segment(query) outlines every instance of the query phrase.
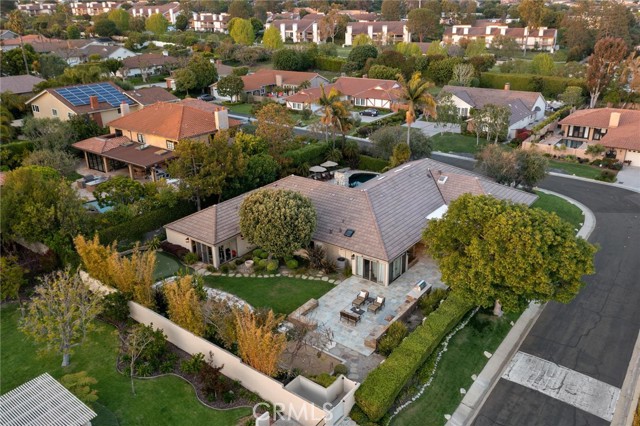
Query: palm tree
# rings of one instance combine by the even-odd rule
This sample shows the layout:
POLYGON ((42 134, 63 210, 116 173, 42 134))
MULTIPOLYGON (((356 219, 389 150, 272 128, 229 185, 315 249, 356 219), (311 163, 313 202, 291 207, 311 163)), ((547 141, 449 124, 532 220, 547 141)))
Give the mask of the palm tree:
POLYGON ((408 82, 401 73, 397 75, 397 80, 400 85, 398 97, 405 102, 407 106, 406 117, 406 122, 408 127, 407 134, 407 144, 410 148, 410 137, 411 125, 417 119, 416 110, 433 117, 437 117, 436 106, 436 102, 432 96, 428 91, 434 84, 423 79, 420 72, 415 72, 408 82))
POLYGON ((14 10, 9 14, 7 23, 6 24, 6 28, 18 34, 24 63, 26 71, 26 74, 30 74, 25 52, 24 49, 24 45, 22 35, 25 31, 25 23, 26 19, 24 13, 19 10, 14 10))
POLYGON ((328 144, 329 125, 333 127, 336 123, 336 116, 340 114, 340 110, 345 108, 343 103, 340 100, 341 93, 337 89, 333 88, 327 93, 326 93, 324 85, 321 85, 321 94, 318 103, 321 107, 323 113, 320 121, 325 127, 325 140, 328 144))

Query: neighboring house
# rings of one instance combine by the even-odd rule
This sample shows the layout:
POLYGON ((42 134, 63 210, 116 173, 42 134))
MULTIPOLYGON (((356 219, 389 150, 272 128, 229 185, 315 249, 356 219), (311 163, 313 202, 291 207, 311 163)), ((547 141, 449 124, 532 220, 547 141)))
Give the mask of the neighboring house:
POLYGON ((54 13, 57 7, 58 3, 30 3, 26 4, 17 4, 17 9, 22 12, 32 17, 40 15, 50 15, 54 13))
POLYGON ((309 42, 320 43, 320 39, 318 26, 322 16, 314 14, 314 15, 310 17, 306 16, 300 19, 280 19, 265 23, 265 29, 274 26, 280 31, 281 37, 284 42, 289 41, 294 43, 309 42))
POLYGON ((26 105, 30 107, 35 118, 57 118, 65 122, 74 115, 87 114, 102 127, 120 116, 122 102, 128 105, 128 109, 133 110, 141 109, 142 105, 126 94, 124 90, 112 82, 101 82, 88 84, 46 89, 27 101, 26 105))
POLYGON ((227 33, 227 24, 231 17, 225 13, 218 14, 210 13, 199 13, 193 12, 192 17, 189 21, 189 27, 195 31, 210 32, 214 32, 227 33))
POLYGON ((0 77, 0 93, 9 92, 19 95, 25 95, 32 94, 34 86, 46 80, 30 75, 19 75, 13 76, 0 77))
MULTIPOLYGON (((398 94, 400 87, 396 80, 389 80, 349 77, 339 77, 334 84, 324 84, 324 89, 327 94, 333 89, 338 90, 341 94, 343 99, 348 101, 355 106, 391 109, 396 109, 399 103, 398 94)), ((317 109, 317 102, 321 95, 321 88, 313 88, 309 89, 303 89, 292 95, 285 98, 287 107, 294 110, 301 110, 306 108, 317 109)))
POLYGON ((347 24, 345 38, 345 45, 350 47, 353 43, 353 38, 361 34, 367 35, 375 42, 384 45, 394 44, 398 42, 411 42, 411 33, 408 29, 406 21, 377 21, 375 22, 355 22, 347 24))
POLYGON ((110 45, 90 44, 78 50, 82 62, 88 62, 90 57, 94 55, 100 57, 100 60, 113 59, 122 60, 126 58, 137 56, 137 54, 122 46, 110 45))
MULTIPOLYGON (((6 51, 11 50, 15 48, 19 48, 21 44, 21 40, 17 34, 15 38, 10 37, 2 39, 0 39, 0 43, 2 47, 2 51, 6 51)), ((62 41, 57 39, 50 39, 40 35, 36 35, 30 34, 22 37, 22 41, 25 45, 39 42, 48 41, 62 41)), ((10 34, 7 35, 10 36, 10 34)))
POLYGON ((600 144, 608 150, 604 153, 607 157, 614 158, 629 165, 640 167, 640 111, 611 108, 581 110, 577 111, 558 122, 562 127, 562 134, 560 140, 553 140, 553 143, 535 143, 535 148, 551 154, 570 154, 580 158, 586 158, 590 159, 594 156, 586 155, 586 149, 591 145, 600 144))
POLYGON ((511 112, 509 123, 508 138, 515 138, 517 131, 523 129, 537 121, 544 118, 546 103, 541 93, 537 92, 518 91, 510 90, 508 83, 504 89, 495 89, 453 86, 448 86, 443 87, 442 91, 451 93, 453 101, 458 109, 459 116, 462 118, 469 118, 471 109, 478 109, 482 108, 487 104, 491 104, 508 107, 511 112))
POLYGON ((218 131, 242 124, 238 121, 228 118, 227 108, 194 99, 189 99, 174 103, 158 102, 143 109, 129 113, 127 105, 123 104, 120 116, 109 123, 110 130, 109 134, 80 141, 73 144, 76 149, 83 151, 87 168, 106 173, 128 167, 130 178, 143 177, 150 174, 152 179, 156 179, 155 166, 165 163, 174 157, 173 151, 182 139, 192 139, 206 141, 218 131))
MULTIPOLYGON (((253 74, 246 75, 241 77, 244 84, 244 92, 249 95, 264 96, 274 87, 280 87, 286 90, 296 90, 304 82, 309 82, 310 87, 318 87, 322 84, 327 84, 328 80, 317 73, 275 70, 268 70, 262 69, 253 74)), ((210 87, 213 94, 219 96, 214 92, 216 83, 213 83, 210 87)))
POLYGON ((180 98, 177 97, 164 88, 160 87, 155 87, 148 87, 131 90, 125 92, 129 97, 133 99, 144 108, 145 107, 160 102, 170 103, 175 102, 179 102, 180 98))
POLYGON ((345 15, 349 17, 351 21, 360 22, 371 22, 376 21, 380 18, 379 14, 372 12, 368 12, 364 10, 337 10, 338 14, 345 15))
POLYGON ((178 58, 173 57, 163 53, 149 53, 145 54, 135 55, 123 59, 123 66, 118 74, 124 78, 138 76, 146 76, 166 73, 178 66, 179 62, 178 58))
MULTIPOLYGON (((263 188, 293 190, 311 199, 317 214, 317 226, 311 244, 322 246, 331 260, 341 257, 349 261, 354 275, 388 286, 411 266, 419 253, 422 233, 429 220, 442 217, 451 202, 464 193, 489 194, 497 198, 530 205, 537 199, 536 195, 496 183, 477 174, 429 159, 424 159, 404 164, 381 175, 377 175, 356 187, 343 186, 292 175, 279 180, 263 188)), ((200 260, 215 267, 244 255, 254 248, 241 234, 239 222, 239 208, 248 193, 213 206, 174 222, 165 225, 168 242, 182 246, 197 254, 200 260)))
POLYGON ((150 5, 144 2, 133 3, 131 8, 127 11, 134 17, 142 17, 147 18, 154 14, 160 13, 169 21, 171 25, 175 25, 177 15, 181 14, 181 7, 179 2, 171 2, 163 4, 154 5, 150 5))
POLYGON ((506 24, 484 20, 479 22, 474 25, 454 25, 450 27, 446 27, 443 36, 443 42, 446 44, 454 44, 459 45, 462 39, 471 40, 484 39, 488 48, 490 46, 495 36, 500 35, 512 38, 521 46, 529 50, 544 50, 550 52, 555 52, 557 43, 557 30, 545 27, 541 27, 536 29, 526 27, 524 28, 511 28, 506 24))
POLYGON ((0 396, 0 425, 54 425, 77 426, 91 426, 91 420, 95 418, 97 414, 48 373, 44 373, 8 392, 0 396))
POLYGON ((233 74, 234 67, 223 64, 221 60, 217 59, 219 60, 215 60, 215 66, 219 77, 225 77, 233 74))
POLYGON ((92 16, 96 16, 104 13, 108 13, 113 10, 117 9, 121 7, 123 3, 118 1, 91 1, 87 2, 79 1, 69 2, 68 4, 71 9, 72 14, 76 16, 81 16, 85 15, 92 16))
POLYGON ((16 33, 10 30, 0 30, 0 40, 6 40, 15 39, 19 38, 19 35, 16 33))

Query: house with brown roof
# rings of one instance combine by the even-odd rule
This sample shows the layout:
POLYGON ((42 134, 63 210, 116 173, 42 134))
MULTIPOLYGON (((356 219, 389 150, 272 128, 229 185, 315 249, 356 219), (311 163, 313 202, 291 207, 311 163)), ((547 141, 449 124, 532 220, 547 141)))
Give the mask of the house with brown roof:
POLYGON ((283 43, 288 41, 293 43, 306 42, 321 43, 318 26, 322 16, 317 14, 312 15, 307 15, 299 19, 278 19, 265 23, 265 30, 272 26, 276 27, 280 32, 283 43))
POLYGON ((149 53, 129 56, 122 60, 123 66, 117 73, 124 78, 138 76, 140 75, 145 76, 164 74, 178 67, 180 62, 178 58, 169 55, 164 53, 149 53))
POLYGON ((17 9, 22 12, 30 16, 46 15, 50 15, 54 13, 57 7, 57 3, 53 3, 35 2, 36 3, 17 4, 17 9))
MULTIPOLYGON (((319 87, 322 84, 327 84, 329 81, 318 73, 261 69, 254 73, 246 75, 241 77, 244 84, 244 92, 249 95, 260 96, 266 96, 272 88, 279 87, 285 89, 285 91, 292 91, 297 90, 302 83, 307 82, 311 88, 319 87)), ((214 91, 217 83, 215 83, 210 86, 212 94, 221 97, 214 91)))
MULTIPOLYGON (((489 194, 497 198, 530 205, 537 199, 536 195, 496 183, 474 173, 429 159, 423 159, 404 164, 383 174, 375 176, 358 186, 352 187, 291 175, 264 187, 268 189, 284 189, 299 192, 310 199, 317 213, 317 226, 312 239, 314 245, 322 246, 330 259, 342 258, 349 262, 354 275, 384 285, 389 285, 409 268, 416 259, 422 232, 430 219, 442 217, 449 203, 464 193, 489 194)), ((239 207, 248 193, 223 202, 166 225, 167 240, 197 254, 200 260, 216 267, 252 250, 254 246, 242 237, 239 222, 239 207)))
POLYGON ((353 38, 361 34, 367 35, 375 42, 382 45, 394 44, 398 42, 403 42, 407 43, 411 42, 411 34, 405 21, 376 21, 374 22, 353 22, 347 24, 345 38, 345 45, 350 47, 353 43, 353 38))
POLYGON ((131 112, 126 104, 122 104, 120 117, 109 122, 110 134, 90 138, 75 143, 71 145, 84 153, 87 168, 106 173, 128 167, 131 178, 149 175, 155 180, 156 166, 165 163, 174 157, 173 151, 180 141, 186 139, 199 140, 205 142, 218 131, 242 124, 236 120, 230 119, 226 108, 194 99, 189 99, 179 102, 170 103, 158 102, 143 109, 131 112))
MULTIPOLYGON (((339 77, 335 83, 323 85, 326 94, 334 88, 341 93, 342 99, 348 101, 354 106, 390 109, 396 109, 400 102, 398 97, 400 86, 396 80, 389 80, 349 77, 339 77)), ((318 107, 317 102, 321 95, 321 88, 310 88, 301 90, 296 93, 285 98, 287 107, 294 110, 301 110, 309 108, 315 111, 318 107)))
POLYGON ((447 92, 452 94, 452 99, 458 110, 459 117, 464 118, 468 118, 472 109, 479 109, 488 104, 508 107, 511 112, 509 120, 508 135, 509 138, 514 138, 518 130, 523 129, 544 118, 546 103, 541 93, 537 92, 518 91, 510 90, 510 86, 507 84, 504 89, 495 89, 457 86, 444 86, 441 92, 447 92))
POLYGON ((462 39, 471 40, 483 39, 486 43, 487 48, 491 45, 494 37, 498 35, 513 38, 523 49, 530 50, 541 50, 552 52, 556 51, 557 41, 557 30, 545 27, 533 28, 510 28, 506 23, 487 21, 480 22, 475 25, 455 25, 445 28, 442 41, 446 44, 454 44, 459 45, 462 39))
POLYGON ((591 159, 595 156, 586 154, 586 149, 591 145, 600 144, 606 148, 605 157, 614 158, 631 166, 640 166, 640 111, 611 108, 590 109, 579 110, 562 119, 559 123, 562 129, 561 136, 544 140, 539 143, 532 144, 528 142, 522 145, 553 154, 574 155, 578 158, 591 159))
POLYGON ((181 100, 163 87, 151 86, 127 91, 125 92, 129 97, 133 99, 144 108, 145 107, 160 102, 172 103, 173 102, 178 102, 181 100))
POLYGON ((34 89, 34 86, 46 80, 32 75, 31 75, 18 75, 14 76, 10 76, 0 77, 0 93, 9 92, 20 95, 27 95, 33 93, 34 89))
POLYGON ((147 18, 154 14, 161 14, 169 21, 171 25, 175 25, 177 15, 181 14, 180 3, 178 2, 171 2, 163 4, 149 4, 144 1, 134 3, 128 11, 133 17, 142 17, 147 18))
POLYGON ((193 12, 188 24, 191 30, 203 32, 212 32, 227 33, 227 24, 231 18, 230 14, 224 13, 217 14, 213 13, 201 13, 193 12))
POLYGON ((114 1, 75 1, 73 2, 69 2, 68 4, 71 9, 72 14, 76 16, 81 16, 86 15, 91 16, 95 16, 99 15, 103 13, 108 13, 113 10, 120 8, 124 2, 114 1))

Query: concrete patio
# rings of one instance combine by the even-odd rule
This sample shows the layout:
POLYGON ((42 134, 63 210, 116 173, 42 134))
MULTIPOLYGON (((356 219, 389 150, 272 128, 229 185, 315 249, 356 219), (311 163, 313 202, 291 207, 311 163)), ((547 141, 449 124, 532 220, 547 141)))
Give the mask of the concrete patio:
POLYGON ((441 281, 441 275, 434 260, 426 256, 422 256, 414 266, 387 287, 356 276, 347 279, 319 299, 319 306, 306 315, 333 331, 335 343, 368 357, 374 353, 374 349, 365 345, 365 340, 376 327, 389 324, 396 313, 396 309, 405 303, 408 294, 419 280, 424 280, 435 288, 446 288, 441 281), (372 297, 382 296, 386 298, 384 307, 376 313, 367 311, 368 304, 362 305, 365 312, 358 323, 353 325, 340 321, 340 310, 351 310, 351 304, 353 300, 361 290, 367 290, 372 297))

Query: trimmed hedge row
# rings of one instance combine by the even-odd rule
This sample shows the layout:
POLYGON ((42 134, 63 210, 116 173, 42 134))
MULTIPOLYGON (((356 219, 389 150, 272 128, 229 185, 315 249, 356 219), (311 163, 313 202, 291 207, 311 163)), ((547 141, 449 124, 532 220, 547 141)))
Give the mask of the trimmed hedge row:
POLYGON ((556 120, 560 120, 568 116, 572 107, 571 104, 560 109, 546 118, 546 119, 537 125, 532 128, 532 133, 536 133, 542 129, 549 124, 556 120))
POLYGON ((378 421, 389 411, 399 394, 411 378, 436 348, 449 331, 457 324, 472 307, 468 301, 464 300, 453 291, 441 305, 396 348, 386 360, 370 373, 355 394, 357 404, 372 421, 378 421))
POLYGON ((126 222, 98 231, 99 237, 102 244, 110 244, 115 241, 141 241, 146 233, 160 228, 164 225, 195 212, 196 208, 190 203, 181 203, 172 208, 165 207, 145 213, 126 222))
POLYGON ((390 164, 386 160, 365 155, 360 155, 360 159, 358 168, 362 170, 372 171, 376 172, 380 172, 390 164))
POLYGON ((325 71, 340 72, 343 66, 347 61, 343 58, 324 56, 317 56, 315 60, 315 65, 317 69, 325 71))
POLYGON ((312 143, 298 149, 285 152, 283 156, 289 158, 292 162, 291 166, 295 167, 303 165, 304 163, 311 165, 319 164, 325 161, 327 153, 330 147, 330 145, 326 143, 321 143, 312 143))
POLYGON ((559 94, 563 93, 567 86, 579 86, 586 92, 586 84, 584 80, 580 79, 551 76, 541 76, 533 74, 514 74, 483 72, 480 78, 480 87, 499 89, 503 89, 506 83, 510 83, 511 90, 532 91, 541 91, 545 96, 557 98, 559 94))

